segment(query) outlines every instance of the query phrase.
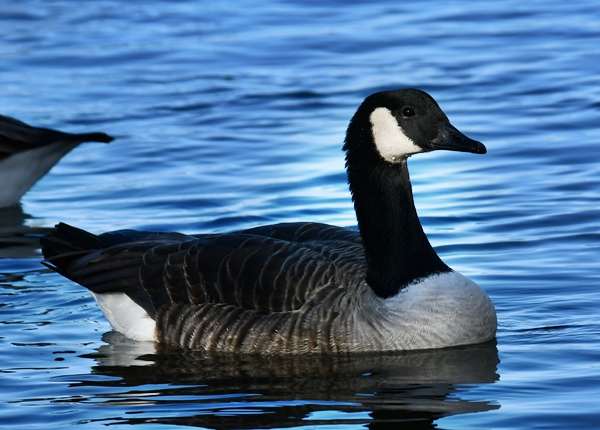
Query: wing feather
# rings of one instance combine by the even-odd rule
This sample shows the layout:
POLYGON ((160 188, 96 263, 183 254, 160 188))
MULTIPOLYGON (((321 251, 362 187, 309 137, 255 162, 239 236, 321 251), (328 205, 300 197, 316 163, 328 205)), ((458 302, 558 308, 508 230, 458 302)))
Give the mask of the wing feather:
POLYGON ((364 274, 365 268, 364 254, 358 233, 352 230, 315 223, 294 223, 268 226, 233 233, 189 236, 185 235, 126 231, 111 232, 98 236, 64 225, 47 242, 55 241, 60 252, 48 248, 47 264, 98 294, 113 291, 126 292, 132 299, 146 301, 141 306, 152 307, 149 313, 153 316, 164 306, 219 304, 265 313, 287 312, 297 310, 310 300, 345 286, 344 270, 352 276, 364 274), (150 299, 140 300, 142 290, 150 299))

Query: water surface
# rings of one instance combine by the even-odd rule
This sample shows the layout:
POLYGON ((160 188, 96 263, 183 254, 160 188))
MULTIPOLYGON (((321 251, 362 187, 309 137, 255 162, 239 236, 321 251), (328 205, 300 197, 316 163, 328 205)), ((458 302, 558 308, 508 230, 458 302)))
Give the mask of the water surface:
POLYGON ((118 138, 109 145, 85 143, 67 156, 23 198, 21 207, 0 211, 0 426, 13 429, 123 426, 144 424, 144 428, 390 428, 562 428, 600 428, 600 276, 600 197, 600 10, 593 1, 393 2, 240 1, 235 3, 190 1, 90 2, 29 0, 0 5, 0 112, 36 125, 76 132, 101 130, 118 138), (113 332, 86 290, 43 268, 37 239, 60 220, 96 232, 125 228, 194 233, 224 231, 275 222, 311 220, 352 227, 357 225, 345 178, 342 147, 346 124, 363 98, 374 91, 414 86, 430 92, 459 129, 489 147, 486 156, 440 152, 413 157, 409 162, 417 207, 427 234, 444 261, 482 285, 495 303, 500 323, 495 343, 437 351, 341 357, 281 358, 209 357, 130 342, 113 332))

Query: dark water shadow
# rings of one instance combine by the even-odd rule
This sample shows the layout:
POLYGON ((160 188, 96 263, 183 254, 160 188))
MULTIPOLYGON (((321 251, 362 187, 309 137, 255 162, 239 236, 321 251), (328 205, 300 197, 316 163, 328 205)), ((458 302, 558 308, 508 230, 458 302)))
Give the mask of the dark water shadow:
POLYGON ((51 228, 31 227, 26 225, 26 221, 32 217, 24 212, 20 206, 6 208, 0 208, 0 259, 41 258, 39 238, 49 233, 51 228))
POLYGON ((347 424, 361 424, 373 429, 399 428, 426 429, 436 428, 435 421, 446 416, 487 411, 500 408, 496 402, 462 398, 474 386, 498 381, 497 367, 499 360, 495 341, 484 344, 439 350, 385 354, 275 356, 271 357, 228 355, 207 355, 196 352, 160 347, 143 355, 144 348, 154 348, 153 344, 142 344, 129 341, 117 333, 107 333, 104 340, 110 343, 99 348, 97 353, 88 356, 98 363, 93 367, 94 378, 79 382, 83 385, 103 386, 111 392, 91 401, 107 405, 147 404, 145 416, 126 414, 112 418, 120 423, 134 424, 155 423, 195 426, 214 429, 235 428, 239 429, 347 424))

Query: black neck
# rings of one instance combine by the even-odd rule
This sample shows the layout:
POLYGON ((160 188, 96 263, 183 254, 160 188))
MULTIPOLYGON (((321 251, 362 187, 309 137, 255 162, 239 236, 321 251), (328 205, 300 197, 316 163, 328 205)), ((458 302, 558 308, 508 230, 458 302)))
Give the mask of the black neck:
POLYGON ((434 274, 450 270, 438 256, 427 239, 419 220, 414 204, 406 157, 395 164, 386 163, 378 155, 365 153, 361 151, 357 154, 350 149, 347 154, 348 178, 351 192, 353 196, 358 223, 363 242, 368 265, 367 282, 378 296, 385 298, 395 295, 403 288, 413 281, 434 274))

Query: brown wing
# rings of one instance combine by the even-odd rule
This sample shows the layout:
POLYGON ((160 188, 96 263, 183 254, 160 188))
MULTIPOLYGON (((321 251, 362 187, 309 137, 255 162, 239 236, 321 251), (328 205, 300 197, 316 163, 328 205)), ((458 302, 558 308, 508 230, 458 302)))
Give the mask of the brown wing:
POLYGON ((220 303, 267 313, 291 311, 299 308, 317 291, 327 288, 336 288, 344 284, 343 277, 349 274, 364 277, 365 269, 364 254, 358 233, 351 230, 315 223, 281 224, 225 234, 187 236, 183 235, 124 231, 95 236, 61 223, 53 237, 44 240, 44 254, 50 267, 95 292, 121 291, 127 293, 147 309, 150 301, 155 312, 165 305, 188 303, 220 303))

